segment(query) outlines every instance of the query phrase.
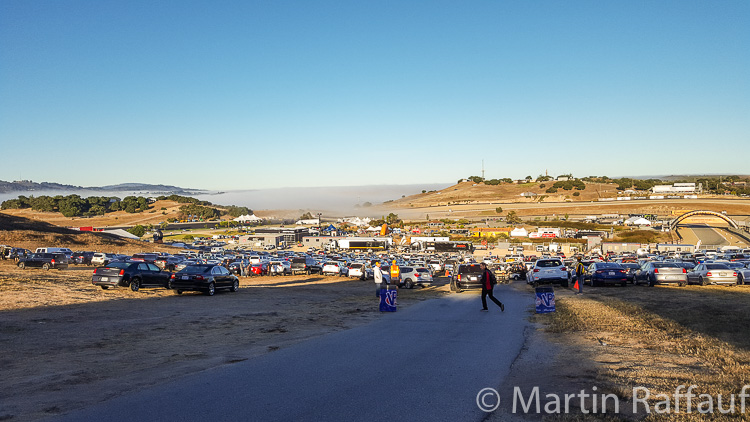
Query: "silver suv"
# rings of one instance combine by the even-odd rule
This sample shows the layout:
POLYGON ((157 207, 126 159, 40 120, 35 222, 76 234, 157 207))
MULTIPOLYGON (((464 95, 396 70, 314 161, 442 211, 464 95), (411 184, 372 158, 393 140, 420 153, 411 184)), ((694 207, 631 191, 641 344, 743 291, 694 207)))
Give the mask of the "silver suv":
POLYGON ((411 289, 415 285, 419 285, 423 287, 427 287, 431 285, 433 281, 433 278, 428 268, 422 267, 401 267, 401 280, 400 287, 411 289))
POLYGON ((563 287, 567 287, 569 282, 569 275, 567 267, 563 263, 561 259, 554 258, 537 260, 527 274, 527 282, 534 285, 559 283, 563 287))

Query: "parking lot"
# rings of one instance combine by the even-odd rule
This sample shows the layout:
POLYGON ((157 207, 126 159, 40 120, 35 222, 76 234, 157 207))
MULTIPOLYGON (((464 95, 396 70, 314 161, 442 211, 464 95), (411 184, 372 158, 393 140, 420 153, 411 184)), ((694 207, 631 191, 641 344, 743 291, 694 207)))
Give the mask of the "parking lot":
MULTIPOLYGON (((138 293, 125 288, 103 290, 91 284, 92 267, 74 267, 62 271, 20 270, 7 260, 0 263, 0 310, 3 314, 0 344, 5 353, 0 359, 4 380, 0 388, 0 418, 24 421, 35 420, 98 402, 145 386, 209 368, 245 360, 309 338, 367 323, 380 315, 373 282, 313 275, 241 278, 241 287, 238 293, 218 292, 214 297, 188 292, 179 296, 167 289, 141 289, 138 293)), ((422 300, 448 294, 444 286, 401 291, 398 300, 399 307, 405 307, 422 300)))

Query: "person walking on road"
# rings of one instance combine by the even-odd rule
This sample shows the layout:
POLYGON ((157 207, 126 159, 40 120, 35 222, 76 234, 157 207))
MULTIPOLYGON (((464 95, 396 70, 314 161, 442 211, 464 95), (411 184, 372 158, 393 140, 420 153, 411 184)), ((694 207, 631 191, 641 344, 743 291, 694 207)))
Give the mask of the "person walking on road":
POLYGON ((380 290, 383 288, 387 288, 384 281, 383 277, 383 273, 381 269, 381 265, 379 261, 377 261, 373 270, 374 281, 376 285, 376 297, 380 297, 380 290))
POLYGON ((578 287, 578 292, 575 294, 582 294, 582 290, 584 279, 585 267, 581 261, 581 256, 577 257, 577 261, 575 269, 576 278, 577 278, 576 284, 578 287))
POLYGON ((488 311, 486 298, 489 297, 496 305, 500 307, 501 311, 504 312, 504 305, 498 300, 494 297, 493 293, 493 289, 496 284, 496 278, 494 274, 487 267, 486 263, 480 263, 481 275, 482 291, 481 295, 483 308, 482 307, 482 311, 488 311))

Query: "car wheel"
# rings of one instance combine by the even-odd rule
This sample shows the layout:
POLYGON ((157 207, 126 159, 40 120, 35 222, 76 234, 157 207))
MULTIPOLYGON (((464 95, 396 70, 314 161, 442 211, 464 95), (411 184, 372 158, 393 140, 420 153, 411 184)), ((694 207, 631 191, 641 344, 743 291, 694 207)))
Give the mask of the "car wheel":
POLYGON ((107 290, 109 287, 110 286, 103 285, 101 286, 100 286, 103 290, 107 290))
POLYGON ((19 268, 21 269, 25 269, 25 263, 23 262, 19 262, 18 265, 19 268))
POLYGON ((181 290, 177 290, 174 292, 178 295, 180 295, 184 292, 181 290))
POLYGON ((205 294, 209 296, 213 296, 215 292, 215 286, 214 282, 210 282, 208 285, 207 289, 205 292, 205 294))
POLYGON ((237 280, 235 280, 232 286, 231 291, 234 292, 238 292, 239 288, 239 281, 237 280))
POLYGON ((703 277, 700 277, 699 280, 699 284, 702 286, 706 286, 707 284, 707 283, 703 277))
POLYGON ((744 285, 744 279, 741 273, 738 275, 737 284, 738 285, 744 285))
POLYGON ((408 289, 413 289, 414 285, 414 284, 411 279, 406 279, 404 282, 404 287, 408 289))
POLYGON ((50 268, 50 264, 46 263, 44 263, 42 267, 43 270, 48 271, 50 268))
POLYGON ((140 279, 136 278, 130 282, 130 289, 134 292, 140 291, 139 290, 141 282, 140 279))

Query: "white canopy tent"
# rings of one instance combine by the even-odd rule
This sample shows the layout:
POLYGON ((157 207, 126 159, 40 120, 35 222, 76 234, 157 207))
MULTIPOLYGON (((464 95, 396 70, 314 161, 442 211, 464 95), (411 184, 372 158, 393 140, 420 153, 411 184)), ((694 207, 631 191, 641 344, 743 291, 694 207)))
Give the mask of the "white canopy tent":
POLYGON ((518 227, 520 228, 515 228, 510 232, 510 236, 513 237, 528 237, 529 235, 528 231, 524 228, 522 227, 518 227))
POLYGON ((233 221, 240 222, 259 222, 263 220, 263 219, 252 214, 253 215, 242 215, 234 219, 233 221))
POLYGON ((641 217, 631 217, 629 218, 622 223, 625 225, 646 226, 650 226, 652 225, 651 221, 641 217))

